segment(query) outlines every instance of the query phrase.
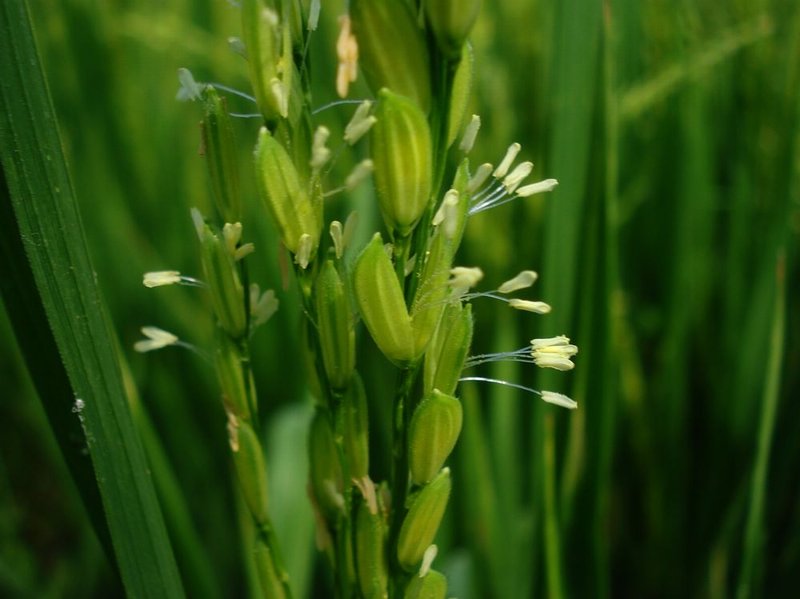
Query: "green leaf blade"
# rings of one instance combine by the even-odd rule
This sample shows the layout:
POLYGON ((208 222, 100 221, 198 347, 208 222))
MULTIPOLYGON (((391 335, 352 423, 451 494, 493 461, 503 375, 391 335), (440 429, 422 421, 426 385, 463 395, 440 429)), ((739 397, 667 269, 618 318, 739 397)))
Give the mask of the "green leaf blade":
MULTIPOLYGON (((3 235, 9 235, 11 201, 28 264, 13 242, 3 242, 3 272, 14 272, 16 289, 4 284, 3 295, 10 312, 19 315, 21 302, 36 301, 37 291, 73 393, 67 394, 62 371, 59 386, 41 385, 42 399, 58 437, 74 427, 74 420, 80 421, 91 458, 119 571, 129 596, 182 597, 183 591, 145 455, 128 407, 114 344, 97 286, 56 124, 25 2, 10 2, 0 8, 0 150, 3 172, 3 235)), ((24 321, 14 325, 35 379, 47 376, 38 360, 55 365, 54 349, 41 325, 41 310, 29 309, 24 321), (33 339, 47 343, 39 348, 33 339)), ((83 477, 75 477, 84 497, 97 497, 85 478, 85 467, 83 477)), ((59 438, 62 448, 71 440, 59 438)), ((90 498, 87 507, 97 515, 90 498)))

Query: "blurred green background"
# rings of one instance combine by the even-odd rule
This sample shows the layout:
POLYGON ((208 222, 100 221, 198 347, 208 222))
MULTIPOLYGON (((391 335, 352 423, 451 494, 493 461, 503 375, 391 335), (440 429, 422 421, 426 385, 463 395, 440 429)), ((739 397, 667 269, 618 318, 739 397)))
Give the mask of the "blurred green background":
MULTIPOLYGON (((455 487, 437 564, 450 576, 450 595, 461 598, 554 596, 593 597, 732 597, 752 565, 754 596, 787 596, 800 586, 800 436, 797 245, 800 220, 800 5, 793 0, 519 0, 485 4, 473 37, 476 71, 473 109, 484 121, 472 159, 497 162, 510 142, 519 141, 539 178, 556 177, 561 185, 553 192, 472 217, 459 263, 483 268, 487 290, 527 267, 540 272, 535 295, 555 306, 551 316, 532 317, 477 299, 474 353, 516 350, 531 338, 567 333, 580 348, 575 372, 553 378, 507 362, 479 374, 568 393, 579 402, 578 412, 558 410, 517 392, 464 383, 465 429, 452 463, 455 487), (770 379, 778 388, 774 433, 770 439, 767 390, 770 379), (759 449, 768 466, 765 480, 752 484, 759 449), (774 325, 786 334, 784 344, 770 342, 774 325), (763 514, 753 509, 753 494, 764 494, 763 514), (786 319, 775 316, 779 297, 786 300, 786 319), (769 360, 782 364, 778 375, 768 376, 769 360), (749 518, 760 535, 746 535, 749 518), (776 276, 781 255, 785 283, 776 276)), ((211 370, 197 355, 175 349, 138 356, 131 349, 142 325, 158 325, 203 348, 212 325, 203 295, 190 288, 144 289, 141 273, 164 268, 199 275, 197 244, 188 209, 209 206, 208 178, 198 152, 200 107, 175 101, 178 67, 190 67, 196 78, 247 90, 246 64, 228 49, 227 37, 239 34, 239 11, 226 0, 140 1, 40 0, 31 10, 97 274, 144 410, 152 421, 147 448, 160 445, 177 484, 171 493, 191 550, 175 549, 191 596, 242 596, 245 592, 222 412, 211 370)), ((106 597, 119 591, 55 446, 3 311, 0 324, 0 595, 17 597, 106 597)), ((254 338, 257 384, 267 411, 265 426, 274 516, 300 596, 319 597, 327 574, 313 547, 313 522, 305 497, 305 429, 311 410, 304 382, 299 310, 292 281, 284 284, 277 236, 254 195, 250 158, 258 120, 236 121, 246 198, 245 237, 256 242, 253 279, 277 291, 282 309, 254 338)), ((388 414, 394 374, 361 333, 359 362, 371 400, 375 480, 388 472, 388 414)), ((312 40, 310 57, 318 106, 334 99, 336 17, 345 10, 343 0, 323 2, 323 24, 312 40)), ((357 207, 361 240, 379 226, 368 187, 331 201, 326 218, 342 218, 357 207)), ((353 111, 345 107, 322 112, 318 121, 339 128, 353 111)), ((341 157, 341 177, 363 155, 341 157)), ((250 113, 247 103, 231 97, 232 109, 250 113)), ((357 85, 353 98, 369 93, 357 85)))

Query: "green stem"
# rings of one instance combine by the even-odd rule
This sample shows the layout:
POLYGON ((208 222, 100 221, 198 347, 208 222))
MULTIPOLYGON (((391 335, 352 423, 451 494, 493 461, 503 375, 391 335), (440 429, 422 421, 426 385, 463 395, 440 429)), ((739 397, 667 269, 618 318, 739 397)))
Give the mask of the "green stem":
POLYGON ((337 393, 330 391, 335 399, 335 407, 331 416, 333 420, 332 425, 335 432, 335 441, 342 474, 343 485, 344 509, 337 521, 336 556, 336 568, 337 586, 341 599, 346 599, 352 596, 352 583, 355 577, 352 547, 352 498, 353 488, 351 482, 350 468, 344 446, 344 424, 341 411, 342 400, 337 393))
POLYGON ((351 542, 352 536, 352 485, 350 481, 350 469, 343 443, 344 439, 344 430, 341 416, 342 394, 330 386, 321 357, 321 343, 314 324, 315 318, 313 294, 316 265, 317 261, 306 270, 296 267, 296 275, 301 288, 304 312, 309 324, 307 341, 314 357, 314 366, 324 398, 325 411, 335 433, 335 442, 337 454, 340 464, 344 486, 343 493, 345 503, 343 513, 336 519, 334 545, 335 559, 334 568, 335 588, 340 599, 347 599, 353 595, 352 583, 355 577, 351 542))
POLYGON ((400 382, 394 399, 393 412, 394 417, 393 434, 393 452, 391 497, 392 501, 389 541, 391 582, 390 583, 390 597, 400 597, 407 575, 398 562, 396 551, 400 529, 407 511, 405 506, 408 490, 409 472, 407 442, 408 423, 415 406, 413 400, 413 392, 419 369, 419 364, 415 363, 400 373, 400 382))

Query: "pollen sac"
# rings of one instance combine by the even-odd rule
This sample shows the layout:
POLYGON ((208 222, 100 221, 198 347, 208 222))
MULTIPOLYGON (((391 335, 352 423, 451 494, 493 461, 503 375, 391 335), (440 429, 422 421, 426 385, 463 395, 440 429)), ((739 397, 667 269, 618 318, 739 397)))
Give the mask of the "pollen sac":
POLYGON ((327 518, 333 518, 344 508, 343 487, 343 478, 331 424, 326 414, 319 409, 313 418, 309 433, 309 449, 311 486, 318 505, 327 518))
POLYGON ((356 260, 353 277, 355 295, 362 318, 376 344, 383 354, 398 366, 406 366, 415 358, 414 343, 410 317, 405 304, 402 290, 390 260, 383 248, 383 240, 377 232, 370 242, 356 260))
POLYGON ((350 14, 359 49, 359 63, 370 87, 375 91, 386 87, 409 98, 425 113, 429 111, 431 100, 431 89, 428 52, 425 37, 408 2, 401 0, 352 0, 350 4, 350 14))
POLYGON ((343 441, 345 454, 349 467, 349 474, 352 479, 362 479, 368 476, 369 464, 368 412, 367 399, 362 380, 356 372, 349 387, 342 400, 341 415, 343 422, 343 441))
POLYGON ((238 422, 235 429, 236 443, 232 443, 234 465, 246 505, 257 523, 262 524, 267 522, 268 514, 266 465, 259 440, 251 425, 245 422, 238 422))
POLYGON ((244 293, 233 258, 226 248, 224 241, 214 234, 208 225, 200 222, 198 229, 202 250, 202 263, 205 278, 208 284, 211 298, 215 314, 220 325, 232 338, 239 339, 245 335, 247 322, 244 306, 244 293))
POLYGON ((279 230, 283 243, 291 252, 296 254, 301 245, 301 238, 305 234, 310 236, 311 244, 310 258, 314 255, 318 246, 322 225, 322 209, 321 202, 313 201, 306 186, 302 184, 297 170, 285 148, 263 127, 260 132, 255 152, 255 159, 259 192, 275 222, 279 230))
POLYGON ((242 26, 242 39, 246 48, 250 77, 259 109, 267 121, 276 121, 281 115, 280 99, 274 92, 272 83, 278 79, 277 65, 280 58, 281 42, 281 30, 278 13, 267 5, 263 0, 241 0, 242 26))
POLYGON ((235 343, 225 334, 219 331, 216 338, 214 357, 215 368, 223 396, 223 401, 226 407, 230 411, 240 420, 252 423, 252 415, 248 400, 248 382, 250 389, 254 388, 252 379, 246 380, 245 370, 242 364, 239 351, 235 343))
POLYGON ((387 596, 388 580, 388 566, 386 552, 387 525, 379 509, 377 513, 371 512, 366 502, 361 502, 357 509, 355 525, 355 560, 359 587, 363 596, 367 599, 382 599, 387 596))
POLYGON ((423 388, 426 394, 436 389, 447 395, 454 393, 470 348, 473 330, 473 321, 470 304, 464 305, 457 302, 447 306, 424 359, 423 388))
POLYGON ((403 599, 445 599, 447 591, 447 580, 443 574, 435 570, 431 570, 423 576, 413 576, 406 587, 404 592, 403 599))
POLYGON ((225 223, 235 223, 241 221, 241 205, 238 166, 236 160, 236 148, 231 120, 226 104, 211 86, 205 91, 205 113, 202 129, 203 144, 217 211, 225 223))
POLYGON ((427 485, 414 497, 400 529, 397 545, 397 555, 400 565, 408 571, 414 571, 422 560, 426 549, 431 545, 437 532, 446 508, 452 486, 449 469, 445 468, 427 485))
POLYGON ((315 302, 318 330, 323 363, 329 382, 334 389, 342 390, 347 387, 355 366, 355 342, 354 323, 346 288, 332 260, 327 260, 320 271, 315 284, 315 302))
POLYGON ((427 17, 435 36, 439 48, 446 57, 456 58, 460 55, 462 47, 472 28, 478 16, 481 4, 480 0, 425 0, 424 4, 427 17))
POLYGON ((450 238, 454 248, 454 253, 458 248, 462 240, 469 212, 469 208, 471 200, 471 195, 469 191, 469 161, 465 158, 460 164, 456 171, 452 186, 459 194, 459 201, 456 209, 453 213, 452 219, 443 223, 445 233, 450 238))
POLYGON ((462 406, 458 399, 435 390, 415 408, 409 427, 408 450, 409 466, 412 482, 418 485, 428 483, 440 470, 456 444, 462 425, 462 406))
POLYGON ((432 181, 432 152, 431 137, 427 119, 421 110, 408 98, 384 89, 379 94, 380 99, 375 112, 377 120, 371 131, 371 144, 375 184, 382 213, 388 227, 402 236, 408 235, 424 212, 430 198, 432 181))

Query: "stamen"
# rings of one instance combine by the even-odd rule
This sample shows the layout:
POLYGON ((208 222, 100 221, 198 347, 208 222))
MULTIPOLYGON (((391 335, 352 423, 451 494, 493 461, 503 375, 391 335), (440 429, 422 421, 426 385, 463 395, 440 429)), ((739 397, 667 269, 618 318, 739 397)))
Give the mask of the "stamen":
POLYGON ((316 31, 318 24, 321 6, 321 0, 311 0, 308 19, 307 27, 309 31, 316 31))
POLYGON ((334 247, 336 258, 341 259, 344 250, 343 239, 342 240, 343 234, 342 222, 335 220, 330 223, 329 231, 334 247))
POLYGON ((477 196, 467 214, 472 215, 503 204, 516 198, 513 196, 508 196, 506 189, 498 181, 491 186, 487 188, 487 192, 483 192, 477 196))
POLYGON ((465 381, 484 382, 503 385, 522 390, 540 396, 542 400, 552 404, 560 406, 569 409, 576 409, 578 405, 574 400, 562 394, 549 391, 541 391, 506 381, 482 377, 463 377, 458 380, 461 382, 465 381))
POLYGON ((535 365, 542 368, 549 368, 563 372, 568 371, 573 369, 575 365, 567 358, 555 355, 542 355, 534 360, 535 365))
POLYGON ((225 223, 222 231, 226 249, 236 262, 255 251, 255 247, 253 243, 248 243, 238 246, 241 240, 242 230, 242 226, 240 222, 235 223, 225 223))
POLYGON ((157 350, 168 346, 178 344, 179 338, 173 334, 154 326, 146 326, 141 328, 141 332, 145 335, 146 339, 138 341, 134 344, 134 350, 141 353, 157 350))
POLYGON ((454 267, 450 269, 451 278, 448 282, 449 285, 454 288, 466 288, 474 287, 483 277, 483 273, 481 269, 477 267, 454 267))
POLYGON ((310 166, 316 175, 330 158, 331 154, 331 150, 325 145, 330 135, 330 130, 324 126, 320 126, 314 131, 312 146, 312 155, 310 161, 310 166))
POLYGON ((358 48, 358 44, 355 37, 351 32, 351 23, 349 15, 341 15, 339 19, 340 30, 336 45, 337 56, 339 61, 337 69, 336 88, 338 95, 343 98, 347 96, 349 89, 349 84, 355 81, 357 76, 358 48))
POLYGON ((524 363, 533 363, 533 359, 531 356, 530 346, 528 346, 509 352, 502 352, 483 354, 468 357, 465 362, 463 369, 466 369, 488 363, 503 361, 519 362, 524 363))
POLYGON ((546 402, 569 409, 576 409, 578 406, 577 402, 562 394, 545 390, 541 392, 541 398, 546 402))
POLYGON ((481 124, 481 118, 477 115, 472 115, 470 123, 467 125, 459 147, 466 155, 471 151, 481 124))
MULTIPOLYGON (((361 183, 373 170, 373 163, 371 159, 366 159, 357 164, 345 180, 344 184, 331 190, 325 191, 322 197, 327 198, 345 191, 351 191, 361 183)), ((341 152, 344 146, 340 144, 331 162, 331 167, 325 172, 325 176, 329 173, 341 152)))
POLYGON ((565 348, 565 351, 569 351, 571 355, 575 355, 578 351, 576 346, 570 344, 570 339, 564 335, 559 335, 559 336, 548 338, 536 338, 531 340, 531 347, 535 350, 558 347, 565 348))
POLYGON ((438 548, 436 544, 431 544, 425 551, 423 557, 420 569, 418 574, 420 578, 424 578, 430 570, 432 564, 438 553, 438 548))
POLYGON ((521 163, 515 167, 513 171, 504 178, 503 184, 508 193, 512 193, 518 186, 533 170, 533 163, 528 161, 521 163))
POLYGON ((345 181, 345 187, 348 191, 352 191, 356 187, 372 173, 374 166, 372 159, 365 159, 357 164, 352 171, 347 177, 345 181))
POLYGON ((531 355, 536 365, 540 367, 552 368, 561 371, 567 371, 574 368, 574 363, 569 359, 578 353, 578 348, 569 342, 569 338, 563 335, 555 337, 531 340, 531 355))
POLYGON ((169 270, 165 271, 156 271, 144 273, 143 280, 143 286, 150 288, 181 283, 181 276, 179 271, 169 270))
POLYGON ((503 159, 499 165, 494 171, 493 176, 497 179, 501 179, 505 176, 512 164, 521 149, 520 144, 516 142, 510 145, 503 159))
POLYGON ((449 210, 453 207, 457 206, 459 197, 458 191, 454 189, 450 189, 445 194, 442 203, 431 221, 433 226, 438 226, 445 221, 449 210))
POLYGON ((544 302, 538 301, 532 301, 513 298, 508 301, 509 306, 515 309, 532 312, 539 314, 548 314, 551 310, 550 305, 544 302))
POLYGON ((238 262, 255 251, 255 245, 251 242, 249 242, 237 247, 233 255, 234 261, 238 262))
POLYGON ((480 165, 474 174, 470 179, 467 186, 468 191, 471 195, 484 184, 491 174, 493 166, 489 163, 485 163, 480 165))
POLYGON ((288 90, 282 81, 277 78, 272 78, 270 81, 270 89, 278 107, 279 114, 284 118, 288 118, 288 90))
POLYGON ((521 198, 528 197, 535 194, 552 191, 558 184, 557 179, 547 179, 542 181, 524 186, 516 190, 516 196, 521 198))
POLYGON ((178 78, 180 86, 176 95, 176 99, 183 102, 188 101, 195 101, 201 98, 206 84, 196 82, 190 70, 185 68, 178 68, 178 78))
POLYGON ((231 256, 235 255, 239 241, 241 240, 242 232, 242 224, 239 222, 235 223, 225 223, 222 230, 223 238, 225 243, 226 249, 231 256))
POLYGON ((312 247, 312 238, 308 233, 303 233, 300 237, 297 251, 295 255, 295 263, 299 265, 301 269, 305 270, 308 266, 312 247))
POLYGON ((257 283, 250 284, 251 327, 255 328, 266 322, 272 317, 279 307, 279 302, 273 290, 267 290, 262 294, 257 283))
POLYGON ((532 270, 524 270, 511 279, 504 282, 497 290, 499 293, 506 294, 522 289, 530 287, 534 284, 538 277, 537 273, 532 270))
POLYGON ((344 137, 345 142, 353 146, 358 140, 366 134, 375 122, 377 122, 377 118, 373 115, 368 115, 373 103, 368 100, 364 100, 356 110, 345 128, 344 137))

